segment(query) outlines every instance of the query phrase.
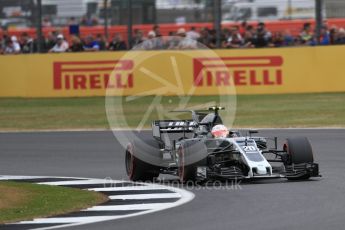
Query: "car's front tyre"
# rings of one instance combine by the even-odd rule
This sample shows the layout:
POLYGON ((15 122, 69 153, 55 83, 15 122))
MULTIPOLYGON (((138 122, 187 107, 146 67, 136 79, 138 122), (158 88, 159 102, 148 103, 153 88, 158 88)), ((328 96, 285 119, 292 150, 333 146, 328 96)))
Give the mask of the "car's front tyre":
POLYGON ((287 153, 287 158, 285 162, 284 161, 286 172, 286 178, 289 180, 305 180, 310 179, 311 175, 316 174, 311 170, 315 170, 316 166, 318 172, 318 165, 314 163, 314 158, 312 148, 309 141, 306 137, 295 137, 293 138, 288 138, 284 146, 284 149, 287 153))

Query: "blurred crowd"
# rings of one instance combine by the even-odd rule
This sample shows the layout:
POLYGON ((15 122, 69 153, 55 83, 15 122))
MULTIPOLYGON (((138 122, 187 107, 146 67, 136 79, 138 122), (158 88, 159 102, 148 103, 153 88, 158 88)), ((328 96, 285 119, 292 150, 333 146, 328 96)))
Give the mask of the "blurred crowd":
MULTIPOLYGON (((111 39, 107 40, 103 34, 89 35, 82 38, 76 35, 69 36, 68 39, 61 33, 57 31, 53 31, 41 39, 42 52, 59 53, 63 52, 104 51, 119 51, 128 50, 130 47, 139 50, 183 49, 191 49, 216 48, 217 44, 216 33, 214 29, 204 28, 198 31, 194 26, 187 30, 183 28, 171 32, 166 36, 162 36, 159 25, 155 25, 146 35, 140 30, 133 31, 133 38, 129 47, 119 32, 114 34, 111 39)), ((345 29, 334 26, 328 27, 326 24, 322 26, 320 37, 318 39, 310 23, 305 23, 299 34, 294 36, 287 30, 273 33, 268 30, 263 22, 258 23, 255 27, 244 22, 240 25, 222 29, 221 38, 221 47, 225 49, 246 48, 281 47, 298 46, 313 46, 318 44, 323 45, 330 45, 345 44, 345 29)), ((24 32, 18 37, 10 34, 5 30, 0 40, 0 54, 24 54, 37 52, 37 40, 33 38, 28 34, 24 32)))

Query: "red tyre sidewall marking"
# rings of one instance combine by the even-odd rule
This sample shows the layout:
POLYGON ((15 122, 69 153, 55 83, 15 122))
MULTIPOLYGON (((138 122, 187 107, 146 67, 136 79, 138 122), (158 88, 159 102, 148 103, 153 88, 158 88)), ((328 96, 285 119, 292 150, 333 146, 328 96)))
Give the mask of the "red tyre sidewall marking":
POLYGON ((287 143, 284 143, 283 148, 284 152, 285 150, 290 156, 291 154, 287 143))
POLYGON ((289 156, 288 162, 289 161, 291 164, 292 155, 290 150, 289 147, 288 143, 286 143, 288 142, 284 143, 283 148, 284 152, 285 150, 289 156))

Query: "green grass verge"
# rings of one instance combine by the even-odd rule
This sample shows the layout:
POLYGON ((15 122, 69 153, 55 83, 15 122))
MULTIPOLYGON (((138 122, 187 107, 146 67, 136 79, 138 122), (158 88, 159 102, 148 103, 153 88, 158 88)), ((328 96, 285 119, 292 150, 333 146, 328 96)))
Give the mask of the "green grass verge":
POLYGON ((53 186, 33 184, 29 183, 5 182, 0 182, 0 224, 14 222, 24 220, 30 220, 34 218, 45 217, 76 211, 105 202, 107 198, 101 194, 94 192, 87 191, 76 189, 53 186))
MULTIPOLYGON (((239 127, 320 127, 324 126, 345 127, 345 93, 333 93, 331 94, 300 94, 278 95, 265 95, 237 96, 236 118, 234 122, 234 126, 239 127)), ((105 100, 101 97, 94 97, 90 98, 45 99, 0 99, 0 130, 19 130, 42 129, 72 129, 95 128, 109 128, 105 110, 105 100)), ((151 97, 145 97, 130 102, 126 102, 124 108, 127 121, 131 127, 135 126, 139 123, 153 98, 151 97)), ((168 110, 176 108, 179 101, 178 97, 163 97, 162 102, 164 109, 168 110)), ((188 105, 195 105, 212 100, 217 101, 219 97, 193 96, 188 105)), ((154 113, 146 120, 145 126, 149 127, 152 119, 156 119, 158 115, 154 113)), ((228 107, 233 108, 232 103, 228 107)))

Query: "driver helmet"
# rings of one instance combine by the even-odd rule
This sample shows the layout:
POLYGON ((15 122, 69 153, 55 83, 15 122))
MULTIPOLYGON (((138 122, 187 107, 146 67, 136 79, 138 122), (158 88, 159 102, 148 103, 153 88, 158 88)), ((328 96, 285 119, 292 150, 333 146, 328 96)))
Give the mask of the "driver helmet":
POLYGON ((229 135, 229 131, 226 126, 222 125, 217 125, 212 128, 211 133, 214 136, 212 137, 219 138, 225 138, 229 135))

